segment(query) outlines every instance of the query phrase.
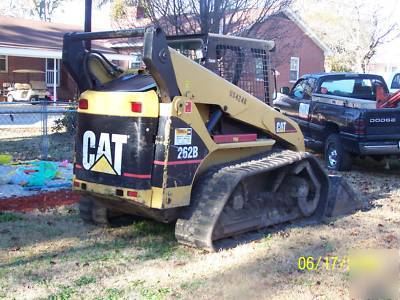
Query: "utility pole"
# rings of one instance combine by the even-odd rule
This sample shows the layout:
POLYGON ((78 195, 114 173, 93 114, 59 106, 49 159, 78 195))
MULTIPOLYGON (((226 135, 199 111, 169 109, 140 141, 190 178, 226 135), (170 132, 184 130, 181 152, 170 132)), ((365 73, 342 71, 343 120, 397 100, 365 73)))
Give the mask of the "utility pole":
MULTIPOLYGON (((84 31, 86 32, 91 32, 92 14, 92 0, 85 0, 85 12, 84 31)), ((92 41, 88 40, 86 42, 85 40, 86 49, 89 50, 91 49, 91 42, 92 41)))

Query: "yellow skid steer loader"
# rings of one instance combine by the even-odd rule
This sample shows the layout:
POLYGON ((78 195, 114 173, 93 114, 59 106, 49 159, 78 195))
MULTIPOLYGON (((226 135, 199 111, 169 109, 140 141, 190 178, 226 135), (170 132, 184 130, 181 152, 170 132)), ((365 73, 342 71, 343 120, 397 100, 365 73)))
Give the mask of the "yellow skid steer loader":
POLYGON ((274 42, 217 35, 167 37, 159 27, 106 32, 71 33, 64 36, 63 62, 80 89, 74 172, 74 189, 81 192, 80 211, 83 219, 90 222, 106 224, 115 216, 122 213, 152 218, 161 222, 176 222, 175 233, 177 240, 181 243, 213 251, 219 248, 219 242, 237 235, 269 226, 303 218, 316 219, 349 211, 355 207, 355 194, 340 177, 329 177, 313 156, 305 151, 303 136, 297 124, 271 107, 273 88, 269 56, 274 47, 274 42), (102 53, 85 49, 84 42, 99 39, 130 39, 144 36, 143 61, 146 67, 136 72, 122 70, 107 60, 102 53))

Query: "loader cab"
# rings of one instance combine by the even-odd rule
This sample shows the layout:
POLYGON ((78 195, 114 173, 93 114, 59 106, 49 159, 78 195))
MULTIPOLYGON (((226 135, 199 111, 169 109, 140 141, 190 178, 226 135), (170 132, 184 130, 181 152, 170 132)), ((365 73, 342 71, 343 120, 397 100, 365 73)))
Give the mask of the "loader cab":
POLYGON ((201 34, 195 34, 191 35, 167 36, 167 40, 168 46, 176 50, 180 53, 203 65, 206 55, 206 51, 207 35, 201 34))
POLYGON ((275 82, 270 63, 270 49, 273 48, 273 42, 246 38, 208 33, 210 34, 200 34, 173 36, 168 36, 167 41, 169 46, 197 62, 237 86, 256 97, 260 100, 268 104, 272 104, 274 92, 274 85, 270 83, 275 82))

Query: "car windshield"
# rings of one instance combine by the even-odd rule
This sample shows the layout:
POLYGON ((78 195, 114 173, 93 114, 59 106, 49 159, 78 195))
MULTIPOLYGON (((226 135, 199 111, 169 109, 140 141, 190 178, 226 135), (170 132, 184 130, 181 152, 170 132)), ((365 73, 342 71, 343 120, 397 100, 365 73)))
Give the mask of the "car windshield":
POLYGON ((319 93, 328 95, 332 95, 344 97, 348 97, 369 100, 376 100, 376 85, 378 84, 383 85, 379 79, 375 78, 351 78, 333 79, 327 78, 321 85, 319 89, 319 93))

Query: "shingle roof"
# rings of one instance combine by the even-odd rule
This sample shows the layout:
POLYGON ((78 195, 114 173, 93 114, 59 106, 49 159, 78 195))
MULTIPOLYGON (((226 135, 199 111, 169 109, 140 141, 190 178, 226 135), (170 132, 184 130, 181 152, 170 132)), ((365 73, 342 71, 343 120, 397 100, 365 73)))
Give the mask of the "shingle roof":
MULTIPOLYGON (((4 17, 0 16, 0 47, 24 48, 62 51, 63 35, 68 32, 77 32, 82 31, 83 25, 82 27, 57 23, 53 23, 17 18, 4 17)), ((101 42, 97 41, 93 43, 93 48, 110 53, 116 53, 111 48, 106 47, 101 42)))

